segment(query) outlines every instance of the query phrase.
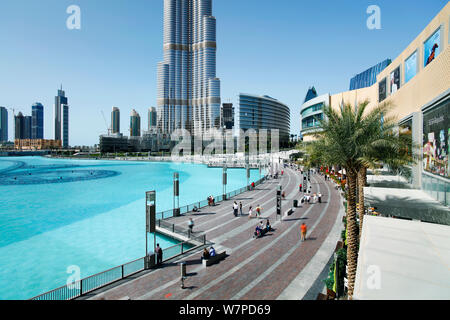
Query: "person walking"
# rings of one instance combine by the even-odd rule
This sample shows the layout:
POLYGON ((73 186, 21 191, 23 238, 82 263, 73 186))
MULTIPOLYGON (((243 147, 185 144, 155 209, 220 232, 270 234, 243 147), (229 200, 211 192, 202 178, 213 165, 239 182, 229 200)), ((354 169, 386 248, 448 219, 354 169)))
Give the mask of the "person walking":
POLYGON ((236 218, 238 214, 238 205, 236 201, 234 201, 233 206, 233 213, 236 218))
POLYGON ((158 243, 155 249, 155 251, 157 259, 157 265, 163 264, 162 263, 163 255, 163 251, 160 246, 159 243, 158 243))
POLYGON ((250 206, 249 209, 249 219, 252 218, 252 206, 250 206))
POLYGON ((260 217, 261 213, 261 208, 259 204, 258 205, 256 208, 256 216, 259 217, 260 217))
POLYGON ((319 203, 323 203, 321 201, 322 195, 319 191, 318 195, 318 199, 319 203))
POLYGON ((190 218, 188 226, 189 226, 189 229, 192 234, 193 232, 194 222, 192 218, 190 218))
POLYGON ((299 192, 302 192, 302 184, 300 184, 299 187, 299 192))
POLYGON ((307 227, 305 223, 302 223, 301 228, 301 240, 303 243, 306 239, 307 227))
POLYGON ((239 212, 242 217, 243 214, 243 206, 241 201, 239 204, 239 212))

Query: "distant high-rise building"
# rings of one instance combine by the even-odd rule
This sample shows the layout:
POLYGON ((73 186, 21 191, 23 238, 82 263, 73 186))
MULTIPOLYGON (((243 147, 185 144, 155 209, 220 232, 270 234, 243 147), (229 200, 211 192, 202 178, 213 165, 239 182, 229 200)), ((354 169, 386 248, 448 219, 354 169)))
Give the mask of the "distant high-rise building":
POLYGON ((221 103, 220 96, 220 81, 216 76, 216 20, 212 15, 212 0, 164 0, 164 61, 158 64, 158 93, 157 97, 158 117, 158 129, 163 133, 171 133, 176 129, 185 129, 197 135, 204 134, 209 129, 221 127, 220 110, 221 103))
POLYGON ((223 103, 222 108, 223 123, 226 130, 227 129, 232 129, 234 126, 234 108, 232 103, 223 103))
POLYGON ((120 109, 116 107, 114 107, 112 108, 111 119, 111 133, 114 134, 120 133, 120 109))
POLYGON ((236 112, 236 120, 235 129, 246 131, 250 129, 261 130, 279 130, 280 145, 283 146, 289 142, 290 134, 290 108, 278 100, 266 95, 262 96, 241 93, 239 96, 239 105, 236 112))
POLYGON ((24 135, 23 139, 31 139, 32 133, 32 116, 24 116, 24 135))
POLYGON ((140 115, 133 109, 131 113, 130 120, 130 137, 140 137, 141 135, 141 126, 140 115))
POLYGON ((391 59, 387 59, 382 62, 357 75, 350 80, 350 90, 354 90, 369 87, 376 83, 377 79, 377 75, 382 72, 385 68, 391 64, 391 59))
POLYGON ((17 116, 14 117, 15 133, 15 139, 25 139, 25 123, 23 114, 20 111, 17 116))
POLYGON ((7 142, 8 140, 8 113, 6 108, 4 107, 0 107, 0 142, 7 142))
POLYGON ((157 112, 155 107, 150 107, 148 111, 148 131, 155 131, 157 126, 157 112))
POLYGON ((63 148, 68 148, 69 146, 69 107, 67 104, 63 104, 62 106, 63 110, 63 125, 62 130, 63 134, 62 145, 63 148))
POLYGON ((44 106, 40 103, 38 102, 33 105, 32 106, 32 116, 31 135, 31 139, 43 139, 44 137, 44 106))
POLYGON ((309 88, 305 97, 304 103, 306 103, 311 100, 317 97, 318 97, 317 91, 316 90, 314 86, 313 86, 309 88))
POLYGON ((66 96, 65 98, 65 93, 62 89, 62 85, 60 90, 58 90, 58 94, 55 98, 54 113, 54 136, 55 140, 62 140, 62 106, 64 105, 68 105, 68 100, 66 96))

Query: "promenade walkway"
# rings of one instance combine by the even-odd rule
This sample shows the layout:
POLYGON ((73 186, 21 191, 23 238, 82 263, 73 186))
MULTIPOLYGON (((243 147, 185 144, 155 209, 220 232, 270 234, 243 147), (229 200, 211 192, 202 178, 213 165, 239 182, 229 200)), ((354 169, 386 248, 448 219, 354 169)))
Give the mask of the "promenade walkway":
POLYGON ((206 268, 202 266, 199 252, 182 257, 155 270, 135 277, 131 280, 89 295, 89 299, 129 299, 133 300, 160 299, 242 300, 287 299, 301 299, 312 285, 332 255, 341 230, 341 220, 342 208, 341 199, 332 182, 326 181, 319 175, 311 175, 312 193, 322 192, 322 203, 304 205, 282 222, 276 215, 276 188, 281 183, 286 194, 282 207, 282 213, 292 207, 292 199, 299 200, 302 196, 298 189, 299 184, 304 182, 300 172, 285 168, 285 174, 279 180, 269 180, 252 191, 246 192, 228 201, 223 202, 214 207, 203 208, 200 212, 170 219, 172 223, 187 227, 189 218, 193 217, 195 224, 195 234, 206 233, 207 240, 212 242, 218 253, 225 250, 229 256, 219 263, 206 268), (252 238, 254 230, 259 221, 269 219, 274 230, 260 239, 252 238), (262 215, 260 219, 249 219, 247 214, 250 204, 254 210, 258 204, 262 207, 262 215), (184 281, 186 289, 181 289, 179 262, 186 262, 188 278, 184 281), (234 201, 243 203, 244 216, 234 217, 232 207, 234 201), (300 226, 303 221, 308 225, 308 233, 306 242, 300 242, 300 226))

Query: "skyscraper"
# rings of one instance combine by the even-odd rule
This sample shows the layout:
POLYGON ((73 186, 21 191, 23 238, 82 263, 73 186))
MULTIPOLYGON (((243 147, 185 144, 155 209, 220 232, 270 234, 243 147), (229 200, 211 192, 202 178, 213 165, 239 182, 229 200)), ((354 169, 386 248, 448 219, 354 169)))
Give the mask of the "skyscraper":
POLYGON ((164 133, 170 133, 177 129, 185 129, 195 134, 203 134, 210 128, 220 128, 221 121, 220 116, 220 81, 216 76, 216 20, 212 15, 212 0, 164 0, 164 61, 158 64, 158 97, 157 101, 158 111, 158 129, 164 133))
POLYGON ((232 103, 223 103, 222 108, 222 115, 223 119, 224 127, 229 130, 229 129, 233 129, 234 125, 234 108, 232 103))
POLYGON ((67 104, 63 104, 62 106, 63 110, 63 126, 62 130, 63 134, 62 145, 63 148, 68 148, 69 146, 69 107, 67 104))
POLYGON ((8 140, 8 113, 6 108, 4 107, 0 107, 0 142, 7 142, 8 140))
POLYGON ((17 116, 14 117, 15 133, 15 139, 25 139, 25 123, 23 114, 20 111, 17 116))
POLYGON ((41 103, 37 102, 32 106, 32 117, 31 134, 31 138, 34 139, 43 139, 44 137, 44 107, 41 103))
POLYGON ((55 140, 62 140, 62 105, 68 105, 68 100, 66 96, 65 98, 65 93, 62 89, 62 85, 60 90, 58 90, 58 94, 55 98, 54 113, 54 136, 55 140))
POLYGON ((140 137, 141 135, 141 126, 140 115, 133 109, 131 113, 130 120, 130 137, 140 137))
POLYGON ((148 131, 152 131, 156 129, 157 125, 157 112, 155 107, 150 107, 148 111, 148 131))
POLYGON ((111 119, 111 133, 114 134, 120 133, 120 112, 119 108, 115 107, 112 108, 111 119))
POLYGON ((31 139, 32 135, 32 116, 24 116, 24 128, 23 135, 22 139, 31 139))

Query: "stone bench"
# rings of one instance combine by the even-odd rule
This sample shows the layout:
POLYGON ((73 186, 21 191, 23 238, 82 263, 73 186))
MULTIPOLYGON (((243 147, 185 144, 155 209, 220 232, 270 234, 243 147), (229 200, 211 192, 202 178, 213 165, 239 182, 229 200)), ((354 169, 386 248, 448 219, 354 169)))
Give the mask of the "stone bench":
POLYGON ((207 259, 202 259, 202 263, 204 267, 207 267, 212 265, 224 259, 227 255, 226 256, 226 251, 221 252, 223 253, 217 254, 213 257, 211 257, 207 259))

